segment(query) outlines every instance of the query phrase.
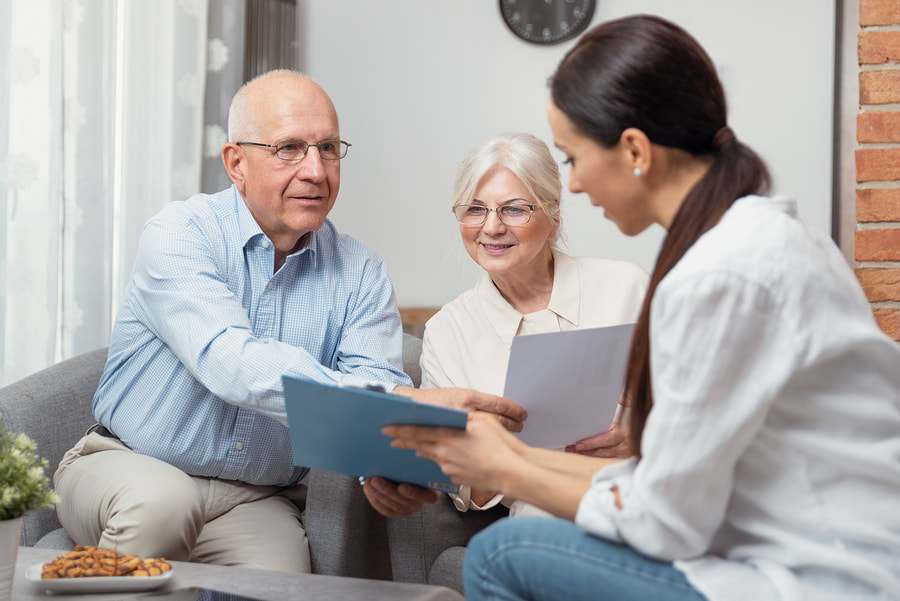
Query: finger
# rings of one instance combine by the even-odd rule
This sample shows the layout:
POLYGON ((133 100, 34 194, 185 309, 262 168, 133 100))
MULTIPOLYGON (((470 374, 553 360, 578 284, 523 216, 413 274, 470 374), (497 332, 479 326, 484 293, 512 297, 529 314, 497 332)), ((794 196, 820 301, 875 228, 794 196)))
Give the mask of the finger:
POLYGON ((605 458, 620 458, 627 457, 629 454, 626 446, 616 446, 614 447, 606 447, 594 449, 582 450, 578 450, 566 448, 566 451, 592 457, 605 458))
POLYGON ((378 477, 367 480, 364 486, 364 492, 371 505, 380 513, 389 517, 394 517, 408 515, 418 509, 413 505, 411 508, 409 502, 397 492, 397 485, 382 478, 378 477))
POLYGON ((585 449, 602 447, 607 446, 612 446, 620 444, 626 439, 626 430, 621 426, 617 424, 613 424, 608 430, 585 438, 575 442, 574 445, 580 445, 585 449))
POLYGON ((416 450, 416 456, 431 460, 436 462, 436 457, 434 452, 435 444, 430 442, 418 440, 409 440, 396 438, 391 441, 391 448, 408 449, 416 450))
POLYGON ((408 448, 413 448, 416 452, 416 456, 433 461, 437 462, 436 446, 434 443, 418 441, 408 448))
POLYGON ((464 435, 464 429, 457 428, 422 426, 406 424, 398 424, 396 425, 388 425, 382 428, 382 434, 396 438, 408 440, 436 441, 444 438, 464 435))
POLYGON ((396 511, 389 505, 385 503, 383 499, 379 496, 377 492, 370 488, 367 483, 364 487, 364 495, 372 507, 379 513, 386 516, 391 517, 396 516, 396 511))
POLYGON ((438 499, 436 490, 433 495, 429 490, 406 484, 397 485, 390 482, 388 487, 381 491, 373 491, 379 494, 376 498, 383 513, 392 517, 409 515, 422 509, 426 502, 431 503, 438 499))
POLYGON ((373 494, 383 503, 397 510, 420 509, 424 503, 432 503, 440 499, 440 492, 408 483, 395 483, 381 477, 371 478, 373 494))
POLYGON ((404 438, 394 438, 389 445, 393 448, 406 449, 416 449, 420 442, 421 441, 404 438))
POLYGON ((470 422, 482 421, 494 427, 499 427, 508 431, 517 432, 522 431, 524 424, 518 421, 514 421, 508 418, 491 413, 479 411, 470 415, 470 422))
POLYGON ((509 418, 503 416, 492 414, 488 414, 495 418, 504 428, 512 432, 520 432, 523 430, 524 426, 523 422, 519 421, 515 421, 509 418))
POLYGON ((527 417, 527 410, 520 405, 503 397, 482 393, 475 393, 468 404, 471 408, 490 413, 506 418, 514 422, 523 422, 527 417))
POLYGON ((616 446, 621 444, 623 439, 621 435, 611 435, 603 434, 601 435, 596 435, 576 442, 572 445, 576 451, 582 451, 616 446))
POLYGON ((398 486, 398 493, 404 497, 413 501, 418 504, 433 503, 440 499, 440 494, 438 491, 413 485, 407 483, 403 483, 398 486))

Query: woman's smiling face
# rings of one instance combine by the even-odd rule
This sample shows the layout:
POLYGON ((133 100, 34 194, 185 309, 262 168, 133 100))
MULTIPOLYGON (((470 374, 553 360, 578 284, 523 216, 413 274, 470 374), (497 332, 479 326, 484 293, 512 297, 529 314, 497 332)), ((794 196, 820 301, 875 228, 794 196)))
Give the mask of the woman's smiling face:
POLYGON ((485 222, 480 225, 460 225, 460 232, 465 248, 474 261, 491 275, 523 274, 541 265, 548 265, 551 252, 550 243, 558 227, 539 206, 536 200, 521 181, 506 167, 497 167, 483 176, 476 188, 472 204, 479 204, 493 210, 505 205, 534 205, 535 209, 529 221, 525 224, 512 226, 501 223, 497 211, 490 211, 485 222))

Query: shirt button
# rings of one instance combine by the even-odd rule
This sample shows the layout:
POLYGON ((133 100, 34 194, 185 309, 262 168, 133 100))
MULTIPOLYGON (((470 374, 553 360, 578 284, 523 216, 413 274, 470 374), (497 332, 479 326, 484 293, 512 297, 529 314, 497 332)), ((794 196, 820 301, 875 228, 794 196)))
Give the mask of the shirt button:
POLYGON ((468 509, 467 505, 463 499, 458 496, 454 496, 452 497, 455 507, 460 511, 467 511, 468 509))
POLYGON ((271 290, 273 288, 273 284, 271 283, 269 283, 266 288, 268 289, 266 290, 271 290))
POLYGON ((262 239, 261 245, 262 247, 267 249, 269 246, 269 241, 265 239, 263 241, 262 239))
POLYGON ((235 448, 237 451, 241 451, 244 447, 242 443, 238 442, 237 444, 236 442, 235 448))

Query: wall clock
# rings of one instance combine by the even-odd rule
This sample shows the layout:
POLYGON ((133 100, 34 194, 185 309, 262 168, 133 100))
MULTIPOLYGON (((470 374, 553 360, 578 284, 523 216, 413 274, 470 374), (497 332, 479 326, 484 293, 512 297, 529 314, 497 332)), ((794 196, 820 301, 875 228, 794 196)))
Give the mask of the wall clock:
POLYGON ((514 34, 527 42, 545 45, 560 43, 575 37, 585 30, 590 23, 596 6, 596 0, 499 0, 500 12, 505 23, 514 34))

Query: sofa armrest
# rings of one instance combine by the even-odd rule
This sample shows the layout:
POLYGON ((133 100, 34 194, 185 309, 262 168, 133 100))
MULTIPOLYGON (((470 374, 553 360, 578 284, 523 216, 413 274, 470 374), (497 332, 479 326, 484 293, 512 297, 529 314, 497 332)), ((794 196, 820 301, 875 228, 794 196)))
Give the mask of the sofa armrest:
MULTIPOLYGON (((63 456, 94 422, 91 406, 107 357, 107 348, 82 354, 56 364, 0 389, 0 419, 6 431, 26 434, 35 441, 38 454, 47 460, 51 477, 63 456)), ((26 514, 23 527, 22 544, 31 547, 45 534, 60 527, 54 508, 26 514)))

